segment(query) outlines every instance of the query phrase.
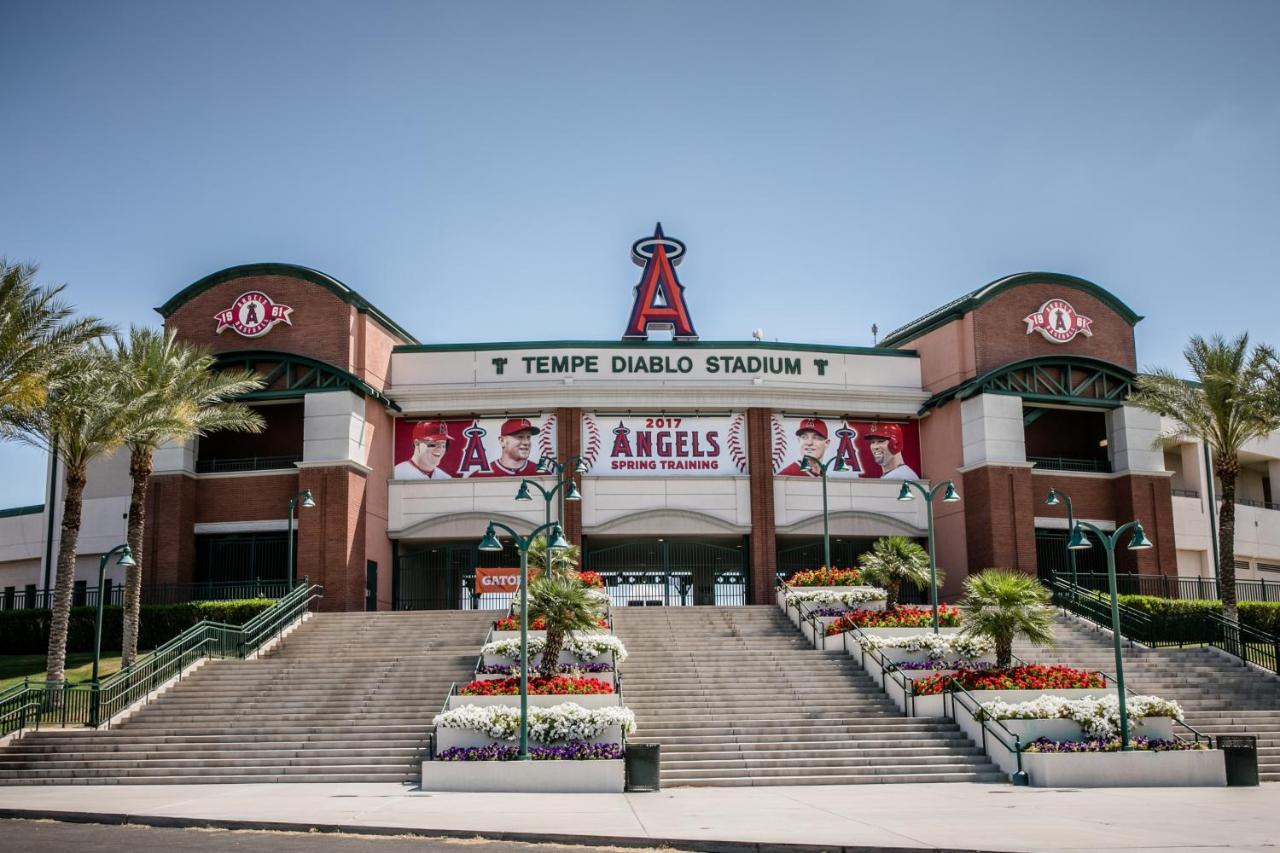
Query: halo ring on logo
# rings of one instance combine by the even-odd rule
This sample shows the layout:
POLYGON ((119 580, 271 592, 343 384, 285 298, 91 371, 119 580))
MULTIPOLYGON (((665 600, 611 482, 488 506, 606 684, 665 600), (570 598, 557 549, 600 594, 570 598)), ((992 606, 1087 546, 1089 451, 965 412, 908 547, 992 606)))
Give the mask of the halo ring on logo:
POLYGON ((667 258, 673 265, 677 264, 684 254, 686 247, 681 241, 663 236, 664 237, 649 237, 638 240, 633 244, 631 251, 633 262, 642 267, 654 255, 654 246, 661 245, 666 249, 667 258))

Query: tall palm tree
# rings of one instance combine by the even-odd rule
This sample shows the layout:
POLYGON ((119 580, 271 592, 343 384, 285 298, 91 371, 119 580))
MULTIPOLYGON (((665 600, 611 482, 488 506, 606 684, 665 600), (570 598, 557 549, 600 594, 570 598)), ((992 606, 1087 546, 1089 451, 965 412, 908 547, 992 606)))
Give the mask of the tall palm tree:
POLYGON ((557 673, 558 659, 566 637, 575 632, 589 632, 597 630, 602 606, 599 599, 595 597, 576 579, 549 573, 532 580, 529 585, 529 618, 531 622, 541 617, 546 623, 546 638, 539 669, 541 675, 549 677, 557 673))
POLYGON ((1138 377, 1132 401, 1173 421, 1173 428, 1166 438, 1187 437, 1201 440, 1211 453, 1213 471, 1221 482, 1222 504, 1219 510, 1219 584, 1225 618, 1238 622, 1234 555, 1235 493, 1240 464, 1239 451, 1247 442, 1267 436, 1280 427, 1280 370, 1274 349, 1259 344, 1250 351, 1248 333, 1229 340, 1217 334, 1208 339, 1195 335, 1183 352, 1196 382, 1187 382, 1165 369, 1156 369, 1138 377))
POLYGON ((127 524, 127 539, 135 565, 126 569, 123 618, 122 667, 131 665, 136 657, 140 608, 146 497, 155 449, 168 442, 181 442, 219 430, 258 432, 266 425, 261 416, 249 407, 232 400, 263 387, 261 379, 251 370, 214 371, 215 358, 208 350, 175 340, 175 332, 133 327, 127 337, 116 334, 114 356, 121 380, 118 390, 145 403, 128 409, 132 417, 126 425, 126 442, 130 451, 131 496, 127 524))
POLYGON ((964 586, 965 594, 959 605, 963 622, 962 633, 991 639, 995 645, 997 668, 1008 668, 1012 662, 1012 645, 1015 637, 1022 636, 1035 645, 1054 645, 1053 612, 1050 606, 1050 592, 1034 578, 1020 571, 997 568, 988 568, 966 579, 964 586))
MULTIPOLYGON (((921 590, 930 584, 929 560, 927 551, 917 543, 905 536, 888 536, 876 540, 870 551, 861 556, 860 567, 864 580, 884 588, 887 592, 886 609, 893 609, 897 604, 902 584, 907 583, 921 590)), ((938 584, 942 584, 943 572, 938 569, 938 584)))

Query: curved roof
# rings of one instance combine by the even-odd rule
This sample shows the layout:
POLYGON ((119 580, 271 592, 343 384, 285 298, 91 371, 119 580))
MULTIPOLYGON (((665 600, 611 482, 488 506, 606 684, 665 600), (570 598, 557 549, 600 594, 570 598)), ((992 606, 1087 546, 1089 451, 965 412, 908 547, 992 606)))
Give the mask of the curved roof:
POLYGON ((888 333, 880 342, 881 347, 896 347, 948 322, 972 311, 999 294, 1018 286, 1034 283, 1048 283, 1072 288, 1089 294, 1108 306, 1132 326, 1144 318, 1104 288, 1085 279, 1061 273, 1039 272, 1023 272, 998 279, 956 299, 888 333))
POLYGON ((292 264, 272 262, 233 266, 206 276, 183 289, 156 309, 165 319, 171 316, 178 308, 209 288, 225 282, 241 278, 273 275, 290 277, 309 282, 325 288, 348 304, 355 306, 360 312, 368 314, 408 343, 417 344, 417 339, 351 288, 331 276, 313 269, 292 264))
POLYGON ((383 393, 343 368, 300 354, 274 350, 234 350, 216 354, 216 367, 223 368, 239 365, 251 369, 255 363, 276 362, 282 369, 266 377, 269 383, 283 377, 288 387, 282 390, 264 390, 249 392, 240 399, 255 400, 296 397, 312 391, 323 391, 344 389, 373 398, 385 406, 400 412, 400 406, 383 393), (304 368, 306 372, 299 377, 287 368, 293 366, 304 368))

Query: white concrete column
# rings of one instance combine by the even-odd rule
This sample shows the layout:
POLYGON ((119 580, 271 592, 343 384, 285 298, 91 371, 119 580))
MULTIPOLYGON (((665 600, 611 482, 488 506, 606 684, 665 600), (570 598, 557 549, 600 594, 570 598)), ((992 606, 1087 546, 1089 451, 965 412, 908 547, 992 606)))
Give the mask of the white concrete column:
POLYGON ((305 397, 303 463, 329 462, 340 463, 349 461, 366 466, 368 452, 365 415, 365 399, 358 394, 346 391, 308 393, 305 397))
POLYGON ((1108 416, 1109 444, 1114 472, 1164 472, 1163 452, 1158 443, 1161 432, 1160 415, 1133 405, 1125 405, 1111 411, 1108 416))
POLYGON ((1280 460, 1271 459, 1267 463, 1267 469, 1270 482, 1271 500, 1274 505, 1280 505, 1280 460))
POLYGON ((1178 445, 1182 468, 1182 488, 1195 490, 1199 492, 1203 500, 1206 494, 1205 469, 1202 448, 1198 442, 1189 442, 1178 445))
POLYGON ((1025 433, 1021 398, 1011 395, 981 394, 962 401, 961 405, 963 460, 966 467, 987 463, 1026 463, 1025 433))
POLYGON ((196 438, 185 442, 168 442, 157 448, 153 454, 153 474, 191 473, 195 473, 196 438))

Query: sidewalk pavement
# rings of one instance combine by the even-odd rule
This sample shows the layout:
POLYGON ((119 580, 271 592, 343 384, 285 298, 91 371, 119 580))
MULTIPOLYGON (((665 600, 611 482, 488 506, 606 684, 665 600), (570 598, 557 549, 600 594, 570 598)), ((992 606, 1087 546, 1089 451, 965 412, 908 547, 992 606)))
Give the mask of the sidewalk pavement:
POLYGON ((233 826, 380 832, 403 830, 417 833, 585 843, 657 846, 664 843, 686 849, 747 851, 779 844, 890 850, 1073 851, 1280 851, 1280 783, 1248 788, 1040 789, 957 783, 737 788, 676 788, 653 793, 583 795, 434 793, 396 784, 277 783, 246 785, 0 786, 0 816, 66 813, 100 816, 101 821, 164 824, 233 826))

